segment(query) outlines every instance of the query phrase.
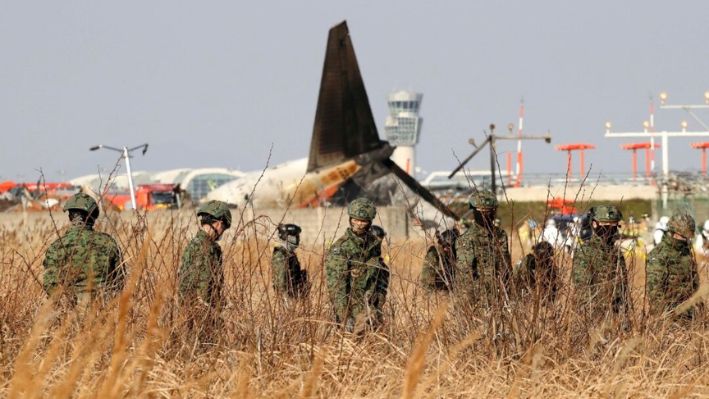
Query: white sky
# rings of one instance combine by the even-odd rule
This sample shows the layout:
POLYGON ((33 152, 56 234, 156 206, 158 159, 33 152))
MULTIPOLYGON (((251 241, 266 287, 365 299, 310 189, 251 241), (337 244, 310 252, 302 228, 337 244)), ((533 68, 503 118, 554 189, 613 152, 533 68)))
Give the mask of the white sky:
MULTIPOLYGON (((262 168, 273 142, 272 163, 307 156, 328 28, 347 18, 379 130, 382 136, 387 94, 394 89, 413 89, 424 93, 421 115, 425 118, 417 163, 427 171, 453 168, 453 148, 461 157, 469 153, 468 136, 482 141, 482 131, 491 121, 502 127, 517 120, 519 99, 525 97, 527 133, 553 132, 555 144, 590 141, 599 147, 585 156, 595 171, 630 172, 630 155, 618 148, 622 141, 602 138, 604 121, 611 120, 618 130, 640 130, 647 116, 648 98, 666 89, 675 103, 702 103, 704 91, 709 89, 709 2, 703 1, 425 1, 269 1, 249 2, 123 1, 119 2, 73 1, 5 1, 0 13, 0 131, 0 179, 35 180, 41 166, 50 180, 67 179, 113 166, 114 153, 88 151, 89 146, 100 143, 118 146, 151 143, 147 156, 134 158, 134 169, 158 170, 179 167, 220 166, 249 170, 262 168)), ((540 142, 525 144, 527 172, 564 172, 565 155, 540 142)), ((698 169, 699 153, 689 147, 690 138, 670 141, 672 169, 698 169)), ((696 130, 700 127, 680 111, 664 111, 657 113, 659 129, 677 130, 683 118, 696 130)), ((486 154, 471 164, 482 169, 488 165, 486 154)), ((500 152, 515 146, 511 143, 500 145, 500 152)), ((709 111, 701 114, 709 123, 709 111)))

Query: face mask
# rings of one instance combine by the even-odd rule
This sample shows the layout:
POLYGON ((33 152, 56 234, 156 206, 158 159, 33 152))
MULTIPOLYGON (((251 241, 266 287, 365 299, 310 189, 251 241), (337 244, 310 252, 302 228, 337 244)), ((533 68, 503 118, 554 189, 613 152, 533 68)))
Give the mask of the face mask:
POLYGON ((479 225, 488 227, 492 227, 495 217, 495 211, 489 211, 481 212, 477 210, 474 210, 474 218, 475 222, 479 225))
POLYGON ((299 237, 297 236, 287 236, 285 243, 286 248, 291 252, 298 248, 299 244, 299 237))
POLYGON ((618 233, 618 226, 597 226, 594 230, 595 234, 604 240, 604 241, 609 242, 615 239, 618 233))

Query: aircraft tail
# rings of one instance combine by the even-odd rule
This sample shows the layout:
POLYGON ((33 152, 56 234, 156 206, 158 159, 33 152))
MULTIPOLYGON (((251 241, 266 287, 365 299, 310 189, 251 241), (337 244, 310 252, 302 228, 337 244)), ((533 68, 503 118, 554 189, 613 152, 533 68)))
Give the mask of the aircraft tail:
POLYGON ((329 33, 311 144, 307 171, 311 172, 326 167, 331 166, 387 146, 387 142, 380 141, 363 81, 360 72, 346 22, 343 22, 330 29, 329 33))

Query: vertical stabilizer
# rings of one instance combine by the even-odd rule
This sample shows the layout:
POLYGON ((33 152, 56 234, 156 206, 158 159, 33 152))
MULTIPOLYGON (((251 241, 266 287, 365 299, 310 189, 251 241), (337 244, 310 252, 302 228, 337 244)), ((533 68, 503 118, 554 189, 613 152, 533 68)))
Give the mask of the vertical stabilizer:
POLYGON ((380 141, 348 30, 347 25, 344 21, 330 29, 329 34, 311 144, 307 172, 333 165, 382 147, 385 143, 380 141))

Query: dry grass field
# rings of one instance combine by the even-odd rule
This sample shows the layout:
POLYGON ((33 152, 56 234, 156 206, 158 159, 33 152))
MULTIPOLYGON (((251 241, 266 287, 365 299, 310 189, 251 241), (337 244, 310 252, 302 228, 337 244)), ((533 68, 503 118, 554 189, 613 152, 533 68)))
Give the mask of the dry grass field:
MULTIPOLYGON (((531 300, 511 302, 509 308, 459 317, 444 294, 430 294, 416 283, 426 242, 390 242, 384 248, 392 273, 385 313, 387 322, 380 331, 360 338, 340 331, 333 325, 322 273, 324 243, 298 249, 314 283, 308 300, 286 302, 275 296, 270 284, 270 258, 274 223, 263 218, 233 227, 221 241, 225 262, 227 306, 216 346, 198 346, 177 313, 175 287, 181 252, 197 228, 195 218, 167 212, 144 220, 101 216, 97 229, 116 236, 131 276, 122 295, 104 309, 94 308, 81 318, 71 312, 58 312, 41 290, 43 252, 66 222, 65 215, 14 220, 0 224, 0 396, 14 398, 212 397, 317 398, 560 397, 709 397, 709 317, 690 323, 675 323, 669 318, 649 319, 643 315, 644 277, 642 261, 632 264, 633 300, 632 328, 623 332, 613 322, 581 323, 568 299, 569 259, 562 259, 564 290, 553 307, 531 300)), ((704 302, 707 296, 707 265, 702 262, 704 302)), ((519 245, 513 245, 513 260, 520 258, 519 245)))

